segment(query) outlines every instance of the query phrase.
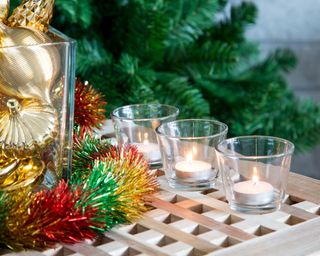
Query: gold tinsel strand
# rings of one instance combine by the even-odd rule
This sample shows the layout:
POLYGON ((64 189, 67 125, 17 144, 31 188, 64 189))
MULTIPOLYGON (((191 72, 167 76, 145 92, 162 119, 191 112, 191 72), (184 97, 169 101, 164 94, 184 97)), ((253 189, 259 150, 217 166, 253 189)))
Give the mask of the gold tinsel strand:
POLYGON ((35 231, 34 226, 37 225, 36 221, 27 225, 25 225, 29 216, 28 215, 30 208, 29 208, 32 203, 34 199, 34 194, 31 190, 31 187, 23 188, 2 194, 2 196, 6 196, 5 202, 1 202, 5 205, 9 206, 9 210, 5 219, 5 223, 2 223, 0 235, 0 241, 3 241, 9 248, 13 250, 20 249, 23 247, 23 244, 29 241, 32 242, 31 236, 21 236, 21 230, 24 230, 23 234, 27 234, 31 235, 28 231, 30 230, 35 231))
POLYGON ((110 155, 96 161, 101 161, 105 164, 104 171, 111 170, 114 178, 119 185, 119 187, 116 193, 119 195, 119 201, 121 202, 120 211, 125 212, 129 223, 141 217, 142 213, 149 209, 145 202, 146 196, 155 193, 159 187, 157 180, 156 175, 150 172, 144 160, 132 151, 128 151, 124 148, 121 148, 121 155, 125 153, 126 157, 119 159, 115 159, 110 155), (134 157, 134 162, 131 161, 134 157))

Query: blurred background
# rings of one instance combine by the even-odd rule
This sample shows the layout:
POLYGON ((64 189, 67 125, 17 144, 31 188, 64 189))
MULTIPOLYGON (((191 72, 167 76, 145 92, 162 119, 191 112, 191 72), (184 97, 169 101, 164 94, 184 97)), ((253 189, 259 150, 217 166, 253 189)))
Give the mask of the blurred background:
POLYGON ((181 111, 180 118, 193 118, 212 117, 228 124, 230 136, 255 134, 276 136, 288 139, 294 142, 298 150, 310 150, 306 153, 299 153, 293 159, 292 171, 320 179, 320 125, 320 76, 318 71, 320 52, 319 0, 254 0, 250 3, 242 0, 194 0, 174 1, 152 0, 110 0, 106 1, 94 0, 56 0, 56 14, 53 26, 77 40, 77 76, 89 81, 106 96, 108 113, 117 106, 138 103, 159 102, 179 107, 181 111), (278 48, 289 48, 296 54, 299 64, 294 70, 295 59, 290 51, 280 50, 274 51, 278 48), (293 95, 292 90, 298 98, 305 99, 298 102, 293 95), (311 97, 317 104, 310 104, 311 97))
MULTIPOLYGON (((288 81, 297 96, 303 98, 309 97, 320 103, 320 28, 319 24, 320 0, 310 0, 306 1, 300 0, 255 0, 254 2, 258 8, 258 16, 256 24, 247 29, 247 36, 250 40, 259 41, 261 52, 266 54, 277 48, 289 48, 294 51, 299 61, 296 69, 287 75, 288 81)), ((320 144, 310 152, 294 156, 292 170, 315 178, 320 179, 320 144)), ((238 0, 231 0, 229 5, 243 2, 238 0)))

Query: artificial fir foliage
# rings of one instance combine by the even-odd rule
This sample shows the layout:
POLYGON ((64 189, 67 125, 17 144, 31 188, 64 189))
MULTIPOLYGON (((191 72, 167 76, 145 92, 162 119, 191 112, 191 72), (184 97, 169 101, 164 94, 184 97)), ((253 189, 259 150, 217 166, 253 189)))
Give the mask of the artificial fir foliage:
POLYGON ((234 7, 226 14, 225 7, 227 0, 194 0, 174 1, 152 0, 110 0, 106 1, 94 0, 56 0, 56 4, 54 26, 78 40, 77 59, 77 74, 89 80, 108 98, 107 110, 124 104, 148 102, 160 102, 178 106, 181 110, 181 117, 211 117, 227 123, 230 128, 230 135, 263 134, 282 137, 293 141, 300 150, 308 149, 320 141, 320 107, 309 101, 301 101, 295 98, 292 92, 288 87, 283 74, 293 69, 297 60, 290 51, 278 50, 264 59, 259 58, 258 45, 246 40, 244 34, 246 26, 255 22, 257 11, 253 3, 244 3, 234 7), (225 13, 225 18, 220 20, 215 17, 225 13))

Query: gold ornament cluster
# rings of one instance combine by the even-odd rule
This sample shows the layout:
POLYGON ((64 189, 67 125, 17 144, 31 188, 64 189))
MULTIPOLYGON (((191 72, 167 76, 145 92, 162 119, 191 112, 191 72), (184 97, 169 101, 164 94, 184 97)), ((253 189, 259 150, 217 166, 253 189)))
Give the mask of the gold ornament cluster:
POLYGON ((50 20, 52 15, 54 0, 25 0, 14 10, 8 19, 9 5, 9 0, 0 0, 0 190, 13 190, 30 184, 41 178, 46 165, 43 159, 44 149, 52 143, 58 135, 57 129, 59 125, 57 111, 51 101, 51 90, 61 71, 60 56, 56 47, 49 47, 52 40, 47 33, 50 20))

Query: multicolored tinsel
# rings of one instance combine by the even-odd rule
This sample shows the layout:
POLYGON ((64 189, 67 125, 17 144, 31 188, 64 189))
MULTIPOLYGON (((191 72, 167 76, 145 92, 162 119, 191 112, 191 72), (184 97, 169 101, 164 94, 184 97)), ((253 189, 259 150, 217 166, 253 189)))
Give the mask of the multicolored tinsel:
POLYGON ((102 140, 88 136, 87 136, 81 141, 76 141, 74 147, 73 170, 73 176, 80 176, 82 180, 88 176, 93 165, 99 163, 101 164, 102 171, 104 174, 107 170, 112 169, 115 176, 115 181, 119 184, 119 188, 116 193, 119 197, 119 201, 122 202, 120 207, 124 213, 126 211, 126 217, 128 221, 132 221, 141 215, 141 213, 147 210, 143 199, 145 195, 154 193, 158 186, 157 181, 155 176, 149 172, 148 164, 143 158, 135 146, 124 146, 116 147, 108 143, 108 140, 102 140))
POLYGON ((92 239, 102 232, 106 231, 118 224, 133 221, 140 216, 147 208, 144 201, 145 196, 155 192, 158 187, 156 177, 149 172, 147 163, 135 147, 116 147, 103 140, 92 137, 92 130, 97 127, 105 119, 103 110, 96 113, 94 104, 98 102, 98 109, 103 105, 100 97, 91 86, 87 88, 77 79, 78 92, 76 96, 76 117, 74 153, 72 176, 69 181, 61 181, 54 189, 35 192, 28 188, 13 191, 9 193, 0 192, 0 240, 3 245, 14 250, 19 250, 27 248, 40 249, 52 246, 56 243, 76 243, 88 239, 92 239))
POLYGON ((75 105, 74 122, 77 127, 79 127, 79 131, 78 135, 82 138, 86 133, 92 133, 94 128, 99 129, 102 125, 106 118, 105 115, 105 105, 107 104, 103 99, 102 95, 95 90, 87 81, 83 83, 78 77, 75 86, 75 105))
POLYGON ((121 206, 121 202, 118 201, 119 195, 115 194, 119 187, 110 171, 102 173, 100 168, 97 166, 92 169, 90 176, 85 180, 72 180, 68 183, 64 181, 60 182, 57 187, 52 190, 44 190, 34 194, 30 191, 25 190, 19 191, 18 195, 13 196, 2 194, 0 205, 5 206, 9 206, 7 212, 3 212, 1 218, 4 220, 0 234, 1 242, 12 249, 33 248, 42 248, 51 246, 58 242, 69 243, 81 242, 85 239, 91 239, 97 236, 97 231, 105 231, 117 224, 125 222, 125 213, 119 210, 114 210, 121 206))

